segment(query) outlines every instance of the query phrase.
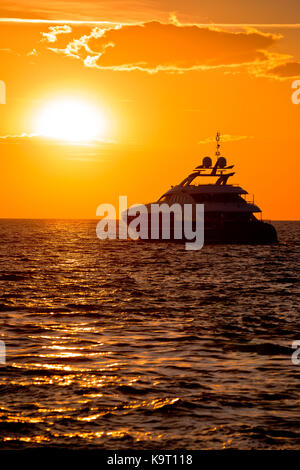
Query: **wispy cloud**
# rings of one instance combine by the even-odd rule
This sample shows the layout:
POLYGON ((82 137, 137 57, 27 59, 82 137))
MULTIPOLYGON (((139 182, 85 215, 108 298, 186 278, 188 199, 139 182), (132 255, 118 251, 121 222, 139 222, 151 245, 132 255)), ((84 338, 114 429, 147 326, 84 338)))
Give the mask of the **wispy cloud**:
MULTIPOLYGON (((243 136, 226 134, 222 134, 221 137, 221 142, 230 142, 239 141, 247 139, 253 139, 253 136, 243 136)), ((204 144, 215 143, 215 138, 211 137, 209 137, 198 141, 198 144, 204 144)))
MULTIPOLYGON (((62 24, 75 25, 98 25, 106 26, 143 24, 142 19, 140 22, 134 21, 123 21, 117 20, 113 21, 109 21, 90 19, 85 20, 75 19, 54 19, 34 18, 2 17, 0 19, 0 23, 13 23, 36 24, 50 24, 58 25, 62 24)), ((245 29, 251 28, 260 29, 274 29, 278 30, 291 29, 300 29, 300 23, 220 23, 211 21, 202 23, 198 22, 188 23, 190 22, 181 22, 171 14, 169 15, 170 23, 182 26, 193 26, 214 28, 245 29)))
POLYGON ((107 28, 93 28, 90 33, 74 39, 65 46, 49 47, 53 52, 81 59, 85 66, 93 68, 122 71, 131 71, 136 70, 154 73, 161 71, 181 73, 185 71, 198 70, 204 70, 223 67, 234 68, 259 63, 263 63, 269 60, 268 48, 273 45, 282 37, 278 34, 264 33, 253 29, 240 32, 225 31, 217 28, 201 28, 196 25, 183 25, 175 23, 162 23, 153 21, 148 23, 129 25, 119 25, 107 28))
POLYGON ((7 142, 5 143, 12 142, 19 143, 22 141, 29 141, 33 139, 34 138, 39 138, 41 137, 37 135, 39 134, 31 133, 22 133, 20 134, 14 134, 0 135, 0 144, 2 140, 2 142, 7 142))
POLYGON ((293 78, 300 78, 300 62, 294 62, 290 61, 292 62, 285 62, 267 70, 266 74, 271 77, 280 80, 285 80, 293 78))
POLYGON ((50 26, 49 28, 49 32, 43 32, 42 35, 44 40, 48 40, 47 41, 52 43, 57 41, 57 36, 60 34, 69 34, 72 32, 72 28, 68 25, 64 25, 60 26, 61 25, 57 26, 50 26))
MULTIPOLYGON (((21 54, 42 59, 44 55, 51 53, 81 61, 84 67, 98 69, 99 71, 132 72, 137 71, 152 74, 162 73, 175 74, 198 71, 219 70, 225 73, 235 74, 244 72, 254 76, 280 80, 285 80, 299 75, 298 66, 292 55, 272 51, 272 47, 277 45, 283 35, 273 32, 263 32, 251 27, 244 29, 224 29, 216 25, 203 26, 191 23, 181 23, 173 14, 167 23, 155 21, 134 23, 92 22, 77 21, 76 25, 71 22, 58 22, 54 25, 48 24, 48 30, 41 31, 35 25, 35 34, 30 41, 24 35, 22 40, 14 42, 14 49, 4 48, 7 54, 21 54)), ((243 25, 224 25, 238 28, 243 25)))
POLYGON ((102 18, 109 20, 125 21, 129 18, 133 21, 144 21, 150 18, 167 18, 168 12, 160 4, 155 5, 155 1, 151 0, 106 0, 101 2, 97 0, 86 0, 83 2, 76 0, 69 0, 65 1, 57 0, 5 0, 1 2, 0 11, 0 16, 9 21, 17 20, 24 22, 53 22, 57 19, 63 20, 64 22, 69 21, 80 23, 84 23, 101 22, 102 18))
POLYGON ((73 145, 77 147, 87 147, 108 146, 115 145, 118 143, 116 141, 109 139, 95 139, 88 141, 79 141, 71 142, 73 141, 47 137, 40 134, 34 133, 27 133, 25 132, 20 134, 14 134, 0 135, 0 143, 26 143, 54 145, 73 145))

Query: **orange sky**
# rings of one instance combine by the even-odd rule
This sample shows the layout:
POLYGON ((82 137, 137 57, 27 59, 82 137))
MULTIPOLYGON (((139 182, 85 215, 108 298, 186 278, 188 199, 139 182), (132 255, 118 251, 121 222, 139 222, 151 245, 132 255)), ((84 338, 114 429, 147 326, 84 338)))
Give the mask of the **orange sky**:
POLYGON ((154 201, 173 184, 180 182, 207 154, 213 156, 216 144, 207 142, 219 129, 226 137, 221 149, 228 162, 235 164, 236 174, 232 181, 247 189, 261 208, 265 219, 300 219, 298 182, 299 162, 299 120, 300 106, 292 103, 292 82, 300 77, 300 25, 294 24, 300 12, 299 1, 278 0, 275 7, 272 1, 215 0, 210 2, 182 1, 146 1, 124 2, 109 0, 99 7, 98 2, 82 2, 80 10, 77 2, 20 1, 2 2, 0 16, 7 19, 0 22, 0 78, 7 86, 6 104, 0 106, 0 194, 1 200, 0 217, 33 217, 93 218, 100 203, 117 203, 118 195, 128 195, 129 204, 154 201), (73 144, 37 135, 36 123, 46 103, 57 102, 70 97, 91 104, 104 116, 107 124, 102 141, 73 144))

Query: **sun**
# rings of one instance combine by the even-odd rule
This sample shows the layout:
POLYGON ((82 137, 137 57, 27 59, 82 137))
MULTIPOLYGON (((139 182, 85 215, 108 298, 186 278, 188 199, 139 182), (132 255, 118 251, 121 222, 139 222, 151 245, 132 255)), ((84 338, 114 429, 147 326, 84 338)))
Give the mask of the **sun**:
POLYGON ((41 111, 37 115, 35 128, 37 134, 41 136, 69 142, 89 142, 103 138, 107 129, 107 121, 101 111, 86 101, 78 99, 58 99, 47 103, 41 111))

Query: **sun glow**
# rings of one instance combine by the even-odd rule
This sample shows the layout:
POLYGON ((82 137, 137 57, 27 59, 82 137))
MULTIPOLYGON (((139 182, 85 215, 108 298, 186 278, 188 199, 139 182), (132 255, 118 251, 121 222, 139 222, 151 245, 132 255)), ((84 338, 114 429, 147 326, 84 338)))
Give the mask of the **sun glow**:
POLYGON ((107 122, 104 115, 97 109, 84 100, 74 99, 60 99, 46 104, 44 108, 38 114, 36 121, 36 131, 40 136, 71 142, 88 142, 99 139, 103 139, 105 133, 107 128, 107 122))

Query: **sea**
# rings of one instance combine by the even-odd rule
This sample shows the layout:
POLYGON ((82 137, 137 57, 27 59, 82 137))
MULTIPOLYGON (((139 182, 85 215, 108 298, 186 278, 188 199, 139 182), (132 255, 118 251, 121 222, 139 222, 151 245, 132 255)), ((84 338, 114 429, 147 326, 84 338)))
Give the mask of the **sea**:
POLYGON ((26 449, 50 447, 68 449, 300 449, 300 357, 299 298, 300 222, 274 222, 280 243, 272 245, 210 245, 196 251, 186 251, 184 245, 126 240, 99 240, 96 235, 97 220, 2 220, 0 227, 0 448, 5 449, 26 449))

